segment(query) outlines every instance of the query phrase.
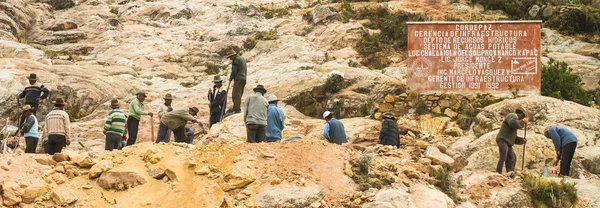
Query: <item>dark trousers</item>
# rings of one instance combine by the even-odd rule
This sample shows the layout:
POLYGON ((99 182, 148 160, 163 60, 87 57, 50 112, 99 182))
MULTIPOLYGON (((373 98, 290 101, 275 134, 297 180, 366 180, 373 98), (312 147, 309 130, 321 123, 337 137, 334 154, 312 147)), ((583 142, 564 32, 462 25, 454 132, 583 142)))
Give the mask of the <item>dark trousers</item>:
POLYGON ((35 115, 36 115, 37 111, 39 107, 39 102, 38 104, 30 103, 26 103, 26 104, 31 106, 32 109, 31 110, 32 114, 35 115))
POLYGON ((164 142, 165 143, 169 143, 170 141, 170 131, 167 127, 166 125, 161 122, 160 122, 158 130, 156 143, 164 142))
MULTIPOLYGON (((174 136, 175 140, 175 142, 183 143, 187 143, 189 141, 185 135, 185 126, 183 126, 176 129, 172 130, 171 130, 174 136)), ((167 136, 165 140, 165 135, 166 135, 168 130, 169 130, 167 126, 161 122, 159 126, 158 134, 156 143, 164 142, 166 143, 170 142, 170 138, 168 137, 167 136)))
POLYGON ((122 136, 117 134, 107 133, 106 136, 105 150, 110 151, 114 150, 119 148, 119 143, 121 142, 122 138, 122 136))
POLYGON ((496 171, 500 174, 502 174, 502 170, 504 165, 506 166, 506 171, 509 172, 513 171, 516 163, 516 156, 512 147, 505 140, 501 139, 496 139, 499 149, 499 160, 497 164, 496 171))
POLYGON ((66 138, 64 135, 60 135, 52 134, 48 136, 48 154, 53 155, 56 153, 61 153, 62 149, 62 148, 66 146, 66 138))
POLYGON ((212 127, 213 124, 220 122, 222 113, 220 112, 216 113, 211 113, 210 116, 210 123, 209 127, 212 127))
POLYGON ((244 90, 246 84, 246 80, 234 80, 234 84, 232 96, 233 104, 233 110, 236 112, 241 112, 241 101, 244 90))
POLYGON ((560 171, 559 175, 568 176, 569 176, 570 172, 570 168, 571 164, 577 144, 575 141, 564 146, 561 151, 560 171))
MULTIPOLYGON (((129 137, 127 141, 127 146, 135 144, 137 138, 139 123, 140 121, 135 118, 131 116, 129 116, 127 120, 127 126, 129 137)), ((161 138, 160 136, 159 138, 161 138)))
POLYGON ((36 149, 39 139, 40 138, 30 137, 25 137, 26 145, 25 153, 35 153, 36 149))
POLYGON ((264 142, 266 139, 266 125, 250 124, 248 124, 246 125, 247 129, 247 142, 250 143, 257 143, 264 142))

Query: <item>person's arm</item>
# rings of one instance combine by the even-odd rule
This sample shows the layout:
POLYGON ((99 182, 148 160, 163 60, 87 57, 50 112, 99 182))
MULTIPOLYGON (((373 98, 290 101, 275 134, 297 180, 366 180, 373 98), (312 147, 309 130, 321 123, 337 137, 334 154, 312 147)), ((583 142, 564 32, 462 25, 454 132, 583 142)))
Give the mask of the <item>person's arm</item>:
MULTIPOLYGON (((220 92, 218 92, 219 93, 215 99, 211 101, 211 106, 214 106, 223 105, 224 101, 226 98, 226 91, 224 90, 220 92)), ((214 92, 216 93, 218 93, 216 92, 214 92)))
POLYGON ((108 131, 112 125, 113 115, 113 114, 109 115, 108 115, 106 119, 106 121, 104 127, 104 131, 108 131))
POLYGON ((26 92, 24 89, 19 95, 18 97, 21 98, 25 98, 26 92))
POLYGON ((279 111, 281 112, 280 117, 280 121, 281 129, 283 130, 285 127, 285 117, 283 111, 279 111))
POLYGON ((160 118, 166 113, 167 109, 164 109, 162 103, 160 106, 159 104, 157 115, 158 113, 159 118, 160 118))
POLYGON ((29 132, 33 125, 34 125, 35 121, 35 120, 30 116, 26 118, 23 124, 21 131, 23 134, 29 132))
POLYGON ((140 102, 138 100, 138 103, 134 104, 133 107, 133 112, 134 110, 136 114, 139 115, 148 115, 148 112, 146 112, 142 111, 142 107, 140 102))
POLYGON ((244 113, 244 123, 246 123, 247 119, 248 112, 249 102, 250 97, 247 97, 245 104, 244 113))
POLYGON ((49 94, 50 96, 50 91, 43 85, 40 86, 42 93, 43 91, 42 97, 41 95, 40 99, 44 99, 48 98, 49 94))
POLYGON ((229 81, 235 80, 233 79, 236 77, 239 70, 239 61, 236 57, 232 63, 232 70, 229 81))
POLYGON ((329 136, 330 126, 328 122, 325 125, 323 133, 322 132, 323 137, 329 140, 330 140, 329 136))
POLYGON ((70 123, 70 119, 67 113, 65 112, 63 117, 65 122, 64 122, 66 134, 65 133, 67 144, 68 145, 69 145, 71 140, 71 134, 70 123))
POLYGON ((514 115, 516 114, 511 114, 506 118, 508 119, 508 123, 511 128, 520 129, 521 129, 524 127, 524 123, 521 119, 520 121, 517 116, 514 115))

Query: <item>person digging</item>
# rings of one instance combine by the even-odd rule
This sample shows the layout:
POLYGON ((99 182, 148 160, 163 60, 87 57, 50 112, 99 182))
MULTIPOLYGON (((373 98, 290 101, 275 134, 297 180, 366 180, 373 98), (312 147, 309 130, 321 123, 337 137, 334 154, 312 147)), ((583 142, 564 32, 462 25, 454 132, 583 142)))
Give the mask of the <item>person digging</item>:
POLYGON ((513 149, 513 145, 516 144, 521 145, 526 144, 527 140, 523 138, 517 136, 517 130, 523 128, 528 124, 528 120, 526 111, 522 107, 518 106, 514 108, 514 113, 509 113, 505 118, 502 123, 501 127, 497 136, 496 137, 496 142, 498 146, 499 150, 499 160, 497 164, 496 171, 500 174, 502 174, 503 167, 506 166, 506 172, 510 172, 514 171, 515 166, 516 162, 516 156, 513 149))
MULTIPOLYGON (((165 114, 160 120, 160 123, 158 131, 158 138, 164 138, 166 134, 167 130, 171 130, 175 138, 175 142, 182 143, 187 143, 188 139, 186 136, 186 131, 185 127, 188 121, 194 123, 199 122, 195 118, 199 111, 197 107, 192 107, 188 109, 175 110, 165 114)), ((157 139, 156 143, 160 143, 162 141, 157 139)))
POLYGON ((556 165, 560 160, 560 169, 559 176, 570 176, 570 170, 571 162, 573 158, 575 150, 576 150, 578 141, 576 137, 572 132, 567 129, 563 127, 555 126, 548 126, 544 131, 545 137, 551 140, 555 148, 557 155, 554 165, 556 165))

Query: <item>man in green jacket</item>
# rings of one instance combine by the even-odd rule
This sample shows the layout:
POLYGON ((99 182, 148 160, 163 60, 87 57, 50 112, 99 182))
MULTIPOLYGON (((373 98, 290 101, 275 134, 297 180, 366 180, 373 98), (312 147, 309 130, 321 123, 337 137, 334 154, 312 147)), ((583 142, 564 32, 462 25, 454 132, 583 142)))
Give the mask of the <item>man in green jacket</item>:
POLYGON ((125 114, 121 111, 119 107, 119 103, 117 99, 113 99, 111 102, 111 106, 112 110, 107 116, 103 132, 106 136, 105 150, 110 151, 114 149, 118 149, 119 145, 122 140, 122 136, 125 131, 125 127, 126 119, 125 114))
POLYGON ((233 92, 232 96, 233 104, 233 108, 228 110, 227 113, 235 112, 236 113, 241 113, 241 101, 244 90, 246 84, 247 70, 247 66, 245 58, 238 54, 231 48, 227 53, 226 57, 232 61, 232 71, 228 82, 234 81, 233 92))
POLYGON ((499 148, 499 160, 495 171, 502 175, 502 171, 504 164, 506 167, 506 171, 509 172, 513 171, 515 166, 516 160, 516 156, 512 147, 515 143, 521 145, 526 143, 526 139, 517 136, 517 130, 523 128, 528 122, 526 111, 522 107, 519 106, 515 107, 514 112, 507 115, 504 120, 497 136, 496 137, 496 141, 499 148))
POLYGON ((199 111, 197 107, 192 107, 188 109, 175 110, 165 114, 160 120, 160 123, 158 131, 158 135, 156 143, 163 141, 161 138, 165 138, 166 133, 168 129, 172 131, 175 138, 175 142, 184 143, 188 142, 188 139, 186 137, 186 131, 185 126, 189 120, 193 123, 196 123, 195 117, 199 111))
POLYGON ((138 130, 140 119, 142 115, 148 115, 152 117, 154 113, 150 112, 146 112, 142 110, 143 104, 143 103, 147 97, 144 91, 141 91, 136 94, 136 99, 133 100, 129 105, 129 112, 130 114, 127 120, 127 128, 129 136, 129 138, 127 141, 127 146, 135 144, 137 138, 138 130))

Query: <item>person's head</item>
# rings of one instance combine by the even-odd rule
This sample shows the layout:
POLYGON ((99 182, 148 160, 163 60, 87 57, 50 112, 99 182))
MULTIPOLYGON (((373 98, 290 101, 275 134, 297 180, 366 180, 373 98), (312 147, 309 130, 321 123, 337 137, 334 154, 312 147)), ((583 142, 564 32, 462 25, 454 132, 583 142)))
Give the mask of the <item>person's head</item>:
POLYGON ((323 114, 323 118, 327 121, 331 120, 333 117, 333 113, 329 111, 325 111, 323 114))
POLYGON ((279 99, 276 97, 277 96, 273 94, 269 96, 268 101, 269 104, 273 104, 277 106, 278 104, 279 99))
POLYGON ((525 118, 526 116, 527 118, 527 112, 520 106, 516 106, 514 110, 514 111, 517 115, 519 120, 521 120, 525 118))
POLYGON ((189 114, 193 116, 197 116, 198 112, 199 112, 198 108, 194 107, 190 107, 192 108, 189 108, 189 114))
POLYGON ((37 79, 37 75, 35 73, 31 73, 28 78, 30 84, 32 85, 36 83, 37 79))
POLYGON ((166 105, 168 106, 171 105, 173 98, 171 94, 169 93, 167 93, 164 98, 165 104, 166 105))
POLYGON ((222 83, 223 81, 219 75, 215 75, 214 78, 213 83, 214 81, 215 87, 217 87, 218 88, 222 86, 222 83))
POLYGON ((66 104, 68 104, 62 99, 64 98, 56 98, 54 102, 52 102, 56 108, 59 108, 60 110, 64 110, 66 104))
POLYGON ((545 128, 543 132, 545 137, 549 139, 550 139, 549 130, 551 127, 552 126, 549 126, 545 128))
POLYGON ((257 93, 255 92, 259 92, 264 96, 265 93, 266 95, 267 90, 265 89, 263 85, 256 85, 258 86, 254 88, 254 92, 257 93))
POLYGON ((387 112, 383 114, 383 118, 386 119, 390 119, 395 120, 395 117, 393 113, 391 112, 387 112))
POLYGON ((137 98, 140 102, 144 102, 146 98, 147 97, 145 92, 143 91, 141 91, 136 94, 137 98))
POLYGON ((229 49, 226 54, 226 57, 231 60, 233 61, 235 58, 237 54, 234 49, 229 49))
POLYGON ((22 108, 23 116, 25 117, 27 117, 32 114, 31 113, 32 107, 30 105, 27 104, 23 106, 22 108))
POLYGON ((112 99, 111 102, 111 109, 115 109, 120 107, 119 101, 116 99, 112 99))

